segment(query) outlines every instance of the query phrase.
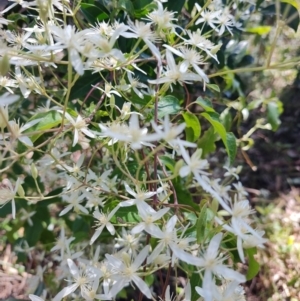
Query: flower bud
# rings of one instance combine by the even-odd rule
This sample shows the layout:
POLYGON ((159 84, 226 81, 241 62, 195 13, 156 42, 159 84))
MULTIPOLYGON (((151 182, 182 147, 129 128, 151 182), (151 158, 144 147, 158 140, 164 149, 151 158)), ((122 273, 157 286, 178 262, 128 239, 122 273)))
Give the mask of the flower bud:
POLYGON ((8 120, 8 108, 9 107, 5 106, 6 107, 0 106, 0 129, 2 130, 7 126, 8 120))
POLYGON ((38 175, 38 171, 34 163, 32 163, 31 166, 31 173, 33 178, 36 179, 37 179, 38 175))
POLYGON ((18 195, 23 198, 25 197, 25 193, 23 188, 21 184, 19 184, 17 188, 18 195))
POLYGON ((7 54, 4 54, 4 55, 0 61, 0 75, 3 76, 4 76, 9 72, 10 68, 9 58, 7 54))

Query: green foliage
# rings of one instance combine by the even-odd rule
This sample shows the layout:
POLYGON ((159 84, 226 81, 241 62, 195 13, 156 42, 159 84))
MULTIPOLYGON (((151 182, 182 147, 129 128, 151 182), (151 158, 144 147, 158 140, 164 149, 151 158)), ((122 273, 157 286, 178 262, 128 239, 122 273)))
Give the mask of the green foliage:
POLYGON ((186 137, 187 141, 194 142, 198 140, 201 134, 201 126, 198 118, 194 114, 187 112, 183 112, 182 115, 186 124, 185 133, 186 131, 186 137))
POLYGON ((161 98, 160 99, 158 103, 158 117, 161 118, 167 115, 171 115, 179 113, 181 110, 181 108, 179 100, 175 97, 171 95, 168 95, 161 98))

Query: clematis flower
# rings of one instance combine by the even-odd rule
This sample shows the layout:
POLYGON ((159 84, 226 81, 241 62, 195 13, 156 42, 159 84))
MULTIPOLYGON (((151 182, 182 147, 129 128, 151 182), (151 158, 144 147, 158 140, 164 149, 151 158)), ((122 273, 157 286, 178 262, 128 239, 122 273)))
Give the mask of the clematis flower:
POLYGON ((120 259, 115 256, 110 255, 106 253, 106 256, 108 263, 116 273, 112 275, 112 279, 116 281, 115 282, 112 287, 110 291, 110 296, 116 296, 119 291, 123 288, 127 286, 130 282, 134 282, 136 286, 147 298, 151 299, 152 295, 150 290, 148 286, 140 276, 138 271, 141 267, 148 255, 150 246, 147 244, 135 258, 132 262, 129 254, 122 252, 122 259, 120 259))
MULTIPOLYGON (((79 132, 81 132, 87 136, 91 138, 95 138, 95 134, 90 130, 89 130, 87 125, 84 119, 79 115, 77 116, 76 120, 73 119, 71 115, 67 112, 65 112, 65 118, 73 125, 74 129, 74 137, 72 146, 74 146, 78 143, 79 137, 79 132)), ((63 114, 63 111, 59 110, 59 112, 63 114)))
POLYGON ((22 179, 18 178, 14 188, 13 187, 11 181, 8 179, 4 179, 0 185, 0 208, 2 207, 10 201, 11 201, 12 207, 12 215, 14 220, 15 218, 16 212, 15 201, 14 199, 21 185, 21 180, 22 179))
POLYGON ((12 142, 14 142, 16 140, 18 140, 24 144, 28 146, 33 146, 31 139, 27 136, 22 133, 25 131, 36 124, 42 120, 40 119, 35 119, 25 124, 20 126, 20 121, 13 120, 8 122, 8 128, 10 132, 11 133, 6 134, 2 137, 0 137, 0 139, 6 138, 9 137, 11 141, 12 142))
POLYGON ((78 268, 72 259, 68 258, 67 261, 69 268, 71 274, 72 274, 74 283, 62 289, 53 299, 53 301, 59 301, 63 299, 65 297, 76 291, 77 288, 80 288, 81 292, 81 295, 84 296, 90 289, 93 285, 95 281, 99 281, 99 279, 101 275, 97 269, 93 267, 87 266, 81 266, 78 268))
POLYGON ((97 228, 95 232, 90 241, 90 245, 94 243, 96 239, 100 236, 105 226, 112 236, 113 235, 115 234, 115 230, 114 226, 110 223, 110 220, 115 214, 119 208, 119 206, 116 206, 111 212, 107 213, 106 214, 99 211, 94 211, 93 215, 96 219, 96 226, 97 228))

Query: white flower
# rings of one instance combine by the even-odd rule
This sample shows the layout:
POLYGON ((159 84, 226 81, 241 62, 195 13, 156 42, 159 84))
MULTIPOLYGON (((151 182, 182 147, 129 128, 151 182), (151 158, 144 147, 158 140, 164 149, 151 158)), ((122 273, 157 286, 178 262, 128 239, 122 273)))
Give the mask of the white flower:
MULTIPOLYGON (((177 230, 175 226, 177 222, 177 216, 175 215, 170 218, 165 227, 163 231, 157 229, 151 233, 152 236, 160 239, 160 241, 152 253, 148 258, 147 263, 154 262, 156 258, 166 247, 170 248, 173 254, 172 257, 172 266, 174 263, 177 258, 183 261, 193 265, 202 265, 202 260, 183 250, 186 246, 186 243, 189 243, 189 238, 177 238, 177 230)), ((194 242, 194 237, 190 239, 194 242)))
POLYGON ((202 77, 203 81, 207 82, 208 84, 209 80, 207 76, 198 65, 200 64, 204 64, 204 62, 203 58, 199 53, 199 52, 192 48, 191 49, 186 47, 180 47, 179 50, 172 47, 168 45, 164 45, 164 47, 165 47, 180 57, 184 59, 181 63, 179 69, 183 73, 187 71, 190 65, 191 65, 198 74, 202 77))
POLYGON ((188 174, 193 173, 194 177, 198 183, 204 190, 205 191, 211 194, 220 204, 223 208, 229 212, 231 212, 231 210, 229 206, 212 187, 210 181, 208 182, 206 177, 205 176, 210 174, 202 170, 208 168, 208 164, 207 160, 202 160, 201 157, 202 151, 203 150, 199 149, 190 157, 185 148, 181 146, 181 149, 182 155, 184 159, 188 166, 184 166, 180 169, 179 173, 181 177, 186 177, 188 174))
POLYGON ((207 175, 210 174, 205 171, 204 170, 209 168, 208 161, 205 159, 201 159, 202 153, 202 149, 198 149, 194 152, 192 156, 190 157, 184 147, 181 147, 182 156, 184 159, 187 165, 180 168, 179 174, 181 177, 185 177, 189 175, 190 173, 207 175))
POLYGON ((18 178, 14 188, 13 188, 12 184, 9 179, 4 179, 0 185, 0 208, 10 201, 12 202, 12 215, 14 219, 16 214, 15 200, 14 200, 20 185, 21 187, 21 180, 22 179, 18 178))
POLYGON ((156 30, 161 37, 165 39, 167 34, 169 34, 169 32, 177 34, 176 32, 176 28, 182 30, 180 31, 185 31, 180 26, 176 24, 177 22, 178 24, 177 18, 174 18, 174 16, 175 12, 171 12, 166 9, 164 9, 162 4, 157 0, 156 1, 158 8, 159 9, 153 10, 146 16, 149 17, 145 20, 150 20, 150 24, 152 24, 156 25, 156 30), (171 22, 175 21, 175 25, 171 22))
POLYGON ((223 262, 228 257, 221 257, 219 254, 219 248, 222 238, 222 233, 218 233, 211 239, 209 245, 206 250, 201 257, 202 262, 200 266, 205 270, 204 275, 202 286, 201 294, 204 294, 204 301, 213 301, 214 296, 214 292, 213 288, 214 284, 213 279, 213 274, 224 277, 227 280, 233 280, 239 283, 245 282, 246 280, 245 276, 227 267, 223 262))
POLYGON ((147 284, 139 277, 139 273, 138 271, 148 255, 149 249, 149 245, 146 245, 141 251, 135 258, 132 263, 130 256, 126 253, 122 252, 122 260, 114 256, 107 254, 106 255, 109 264, 115 272, 112 276, 115 282, 110 291, 110 295, 116 296, 119 291, 123 288, 127 286, 130 282, 134 282, 136 286, 147 298, 151 299, 152 295, 150 290, 147 284))
MULTIPOLYGON (((78 142, 79 136, 79 132, 81 132, 91 138, 95 138, 95 134, 90 130, 89 130, 87 125, 84 119, 79 115, 77 116, 76 120, 73 119, 71 115, 67 112, 66 111, 64 115, 68 121, 73 125, 74 129, 74 138, 72 146, 75 146, 78 142)), ((63 114, 63 113, 64 112, 59 110, 59 112, 63 114)))
POLYGON ((151 23, 146 23, 136 20, 134 24, 131 20, 128 21, 130 28, 131 32, 122 33, 122 36, 129 38, 142 38, 145 43, 157 59, 160 65, 161 63, 161 56, 159 51, 155 45, 154 46, 153 42, 157 42, 160 40, 159 39, 155 33, 151 30, 151 23))
MULTIPOLYGON (((8 128, 10 132, 11 139, 11 143, 12 142, 17 139, 18 140, 26 145, 31 146, 32 148, 33 144, 29 137, 23 134, 24 130, 25 131, 36 124, 42 120, 40 119, 35 119, 25 124, 20 126, 20 121, 16 122, 15 120, 11 121, 8 122, 8 128)), ((7 137, 9 134, 4 135, 7 137)))
POLYGON ((138 209, 143 210, 148 210, 146 209, 150 206, 144 201, 152 197, 158 193, 158 191, 146 192, 141 189, 138 187, 136 188, 137 192, 133 191, 126 182, 125 184, 125 188, 128 193, 135 198, 124 201, 120 202, 119 205, 121 207, 126 207, 134 205, 136 205, 138 209))
POLYGON ((69 252, 70 254, 70 250, 69 246, 71 242, 76 238, 74 237, 67 238, 65 235, 65 229, 63 226, 60 232, 60 237, 58 238, 56 243, 54 247, 50 250, 51 252, 59 250, 61 258, 63 258, 65 251, 66 248, 68 254, 69 252))
POLYGON ((63 195, 63 200, 69 204, 67 207, 60 212, 59 216, 62 216, 69 212, 69 211, 73 209, 77 212, 81 211, 82 212, 86 214, 88 214, 89 213, 87 209, 83 206, 80 204, 83 200, 84 196, 79 196, 79 194, 78 190, 72 192, 68 195, 63 195))
POLYGON ((72 273, 73 279, 73 284, 66 287, 59 292, 53 299, 53 301, 59 301, 61 300, 68 295, 74 292, 77 288, 81 288, 81 295, 83 296, 85 292, 90 291, 92 288, 95 281, 99 281, 99 279, 100 275, 98 270, 92 267, 81 266, 79 270, 72 259, 68 258, 67 261, 69 268, 71 275, 72 273))
MULTIPOLYGON (((246 301, 243 288, 239 285, 239 283, 235 281, 230 281, 232 282, 226 282, 221 286, 216 286, 213 282, 210 289, 213 296, 213 300, 216 301, 246 301)), ((199 295, 201 295, 204 299, 204 301, 211 300, 209 296, 211 295, 205 291, 204 288, 197 287, 195 288, 199 295)))
POLYGON ((156 211, 149 206, 144 208, 143 207, 138 209, 140 217, 141 217, 143 221, 138 224, 132 229, 132 233, 135 234, 141 233, 144 230, 151 235, 155 235, 153 234, 156 233, 156 236, 160 234, 160 230, 157 225, 154 224, 154 222, 161 219, 163 215, 164 215, 168 212, 170 208, 164 208, 158 211, 156 211))
POLYGON ((93 216, 97 219, 96 224, 97 229, 96 230, 90 241, 90 245, 94 243, 95 241, 100 235, 105 227, 107 228, 111 235, 113 235, 115 234, 115 230, 114 226, 110 223, 110 220, 115 214, 119 208, 119 206, 117 206, 110 212, 105 214, 99 211, 94 211, 93 216))
POLYGON ((59 27, 55 25, 50 25, 49 28, 51 32, 55 37, 58 43, 47 48, 54 50, 68 48, 69 58, 75 70, 79 75, 83 75, 84 71, 83 64, 82 60, 79 54, 82 50, 83 38, 82 32, 76 32, 75 27, 70 25, 68 25, 63 28, 59 27))
POLYGON ((174 84, 178 82, 182 85, 183 83, 190 84, 194 81, 202 81, 203 79, 200 75, 189 71, 182 72, 179 65, 176 64, 175 60, 171 51, 167 49, 166 52, 167 64, 167 68, 166 72, 164 72, 160 78, 153 80, 148 80, 149 83, 154 84, 159 84, 166 83, 169 85, 174 84))
POLYGON ((195 46, 204 51, 218 62, 217 55, 216 57, 215 52, 218 48, 218 46, 214 45, 211 41, 207 39, 202 35, 201 34, 200 30, 198 29, 197 31, 193 32, 192 32, 189 30, 187 30, 187 33, 189 37, 189 39, 184 39, 185 42, 183 42, 187 45, 195 46))
POLYGON ((178 148, 180 144, 181 145, 187 147, 196 147, 197 145, 193 143, 183 140, 178 139, 177 137, 182 133, 186 126, 185 122, 180 124, 181 125, 176 126, 172 125, 171 121, 170 123, 169 115, 166 115, 163 122, 163 126, 162 127, 158 125, 153 121, 152 120, 151 124, 156 133, 163 139, 172 147, 174 148, 178 148))

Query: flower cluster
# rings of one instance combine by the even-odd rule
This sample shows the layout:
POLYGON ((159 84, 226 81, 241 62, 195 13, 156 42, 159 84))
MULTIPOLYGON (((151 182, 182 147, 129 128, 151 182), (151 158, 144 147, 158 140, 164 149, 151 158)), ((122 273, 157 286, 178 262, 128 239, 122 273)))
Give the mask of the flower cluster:
MULTIPOLYGON (((207 1, 203 8, 196 4, 185 17, 169 10, 166 1, 155 1, 132 13, 116 1, 104 1, 108 6, 91 22, 88 7, 99 9, 87 1, 48 0, 26 1, 12 0, 0 14, 0 74, 0 86, 8 91, 0 96, 0 128, 1 172, 8 172, 0 187, 0 206, 12 202, 12 216, 33 227, 38 220, 44 231, 60 233, 57 242, 50 241, 52 255, 58 288, 55 293, 46 288, 42 297, 58 301, 67 297, 88 300, 115 300, 122 294, 140 294, 149 299, 218 301, 223 300, 245 300, 242 285, 247 279, 232 262, 246 263, 245 250, 264 246, 263 232, 254 227, 253 210, 247 198, 247 194, 239 180, 239 169, 231 167, 237 143, 232 133, 227 133, 211 103, 203 99, 191 102, 189 92, 193 84, 202 91, 217 89, 210 81, 210 71, 220 60, 218 53, 222 46, 219 37, 240 29, 240 22, 250 16, 249 9, 252 4, 248 1, 232 1, 226 6, 219 0, 207 1), (200 116, 210 122, 217 133, 210 132, 214 140, 217 134, 223 141, 229 157, 230 164, 225 165, 226 172, 220 173, 224 181, 214 176, 200 140, 200 116), (187 280, 183 291, 172 298, 170 292, 170 274, 179 270, 187 280), (17 5, 26 13, 21 27, 14 25, 6 18, 17 5), (18 163, 23 168, 15 185, 8 179, 18 163), (154 281, 160 281, 161 291, 154 290, 154 281), (40 222, 38 212, 47 212, 40 222), (198 281, 189 281, 197 277, 198 281)), ((41 297, 30 294, 31 301, 42 301, 41 297)))

